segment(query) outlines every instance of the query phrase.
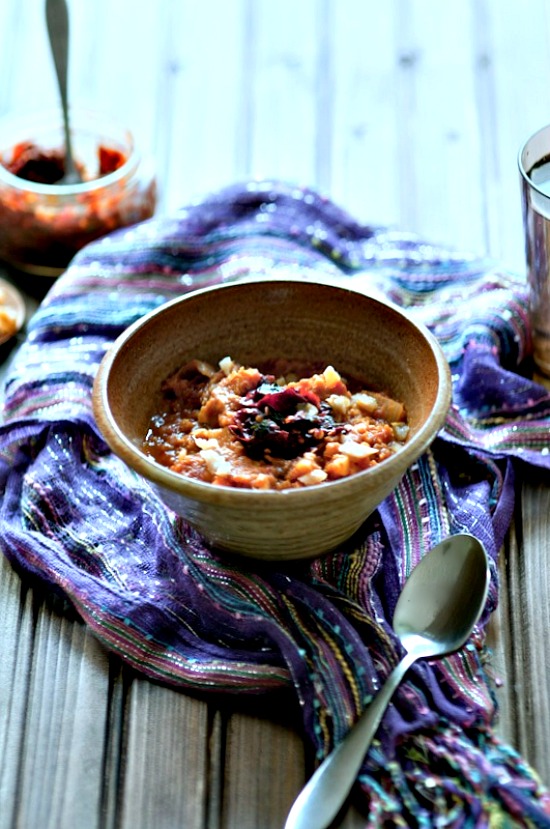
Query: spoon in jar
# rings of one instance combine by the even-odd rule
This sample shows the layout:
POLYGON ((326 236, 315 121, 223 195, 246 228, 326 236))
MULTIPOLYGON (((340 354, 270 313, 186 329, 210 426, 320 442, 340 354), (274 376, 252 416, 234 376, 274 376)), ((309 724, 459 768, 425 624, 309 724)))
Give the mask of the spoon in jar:
POLYGON ((327 829, 341 809, 357 777, 364 758, 392 696, 407 671, 417 659, 440 657, 457 650, 465 644, 481 614, 487 597, 490 576, 486 551, 479 540, 468 534, 458 534, 445 539, 433 548, 414 569, 403 587, 395 609, 393 627, 406 652, 375 697, 342 741, 323 761, 295 801, 283 829, 327 829))
POLYGON ((55 184, 72 184, 79 183, 82 178, 75 164, 72 147, 67 89, 69 23, 67 6, 65 0, 46 0, 46 20, 51 51, 55 66, 62 108, 64 135, 64 152, 65 160, 63 177, 55 184))

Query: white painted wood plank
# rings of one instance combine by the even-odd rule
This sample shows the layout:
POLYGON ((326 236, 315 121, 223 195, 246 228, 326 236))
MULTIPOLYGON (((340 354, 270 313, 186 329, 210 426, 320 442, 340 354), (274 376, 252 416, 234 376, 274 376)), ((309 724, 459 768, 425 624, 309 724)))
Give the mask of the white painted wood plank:
POLYGON ((514 559, 517 543, 512 531, 511 545, 507 544, 501 552, 499 562, 499 604, 491 619, 487 631, 487 645, 490 655, 488 670, 492 680, 498 705, 497 717, 495 722, 497 732, 502 739, 512 745, 517 745, 518 737, 516 725, 516 689, 514 677, 514 663, 512 657, 512 638, 514 634, 512 620, 512 607, 513 593, 510 581, 510 558, 514 559))
POLYGON ((237 713, 231 716, 228 723, 225 768, 226 795, 224 801, 224 811, 220 829, 257 829, 261 826, 270 829, 283 826, 290 807, 304 780, 304 754, 302 738, 294 730, 281 723, 281 717, 279 711, 273 722, 237 713))
POLYGON ((72 103, 109 114, 118 122, 130 128, 143 151, 155 155, 158 136, 164 127, 158 123, 159 107, 163 97, 159 78, 166 73, 165 44, 167 33, 171 31, 170 13, 172 9, 170 2, 140 4, 138 8, 133 0, 95 0, 92 4, 73 0, 71 4, 70 89, 72 103))
POLYGON ((18 3, 13 0, 3 0, 0 21, 5 24, 0 31, 0 44, 2 48, 2 83, 0 83, 0 115, 14 111, 25 113, 34 109, 42 109, 57 105, 58 97, 53 64, 48 44, 43 0, 22 0, 18 3))
POLYGON ((550 7, 546 0, 531 0, 527 4, 519 0, 484 0, 473 5, 475 24, 473 30, 479 62, 477 91, 480 114, 482 121, 483 159, 482 181, 485 190, 489 253, 522 274, 525 270, 524 243, 517 158, 520 147, 531 133, 550 122, 550 7))
POLYGON ((398 55, 401 71, 398 96, 396 102, 396 129, 399 135, 398 158, 393 161, 398 166, 401 182, 401 226, 431 240, 481 253, 486 249, 484 227, 484 204, 481 186, 479 119, 475 103, 475 58, 470 34, 472 27, 472 4, 456 0, 437 5, 426 0, 400 0, 398 7, 398 55))
POLYGON ((3 75, 0 87, 0 117, 4 116, 13 106, 12 94, 14 90, 17 66, 22 60, 20 48, 21 44, 18 35, 21 29, 22 21, 22 4, 3 2, 0 6, 0 52, 2 63, 3 75))
POLYGON ((245 96, 248 80, 244 74, 246 55, 249 45, 246 40, 247 26, 245 12, 248 4, 243 0, 206 0, 200 3, 173 3, 169 30, 164 32, 164 69, 157 86, 157 145, 166 209, 170 211, 207 192, 230 184, 246 175, 246 161, 243 155, 244 130, 242 122, 248 102, 245 96))
POLYGON ((345 1, 334 6, 336 38, 335 118, 333 156, 333 189, 335 197, 366 222, 395 225, 452 246, 483 251, 485 245, 483 223, 484 206, 479 177, 480 149, 475 98, 475 65, 470 36, 454 37, 452 50, 448 45, 448 31, 469 34, 472 23, 470 5, 458 1, 440 6, 422 0, 381 4, 345 1))
POLYGON ((536 479, 524 486, 521 502, 521 542, 513 561, 513 577, 511 581, 512 631, 509 651, 514 657, 516 705, 514 711, 514 720, 517 731, 517 748, 535 768, 546 785, 550 786, 550 668, 550 654, 548 648, 548 632, 550 628, 550 576, 548 568, 548 554, 549 550, 548 529, 542 517, 550 515, 550 490, 544 478, 538 483, 536 479))
POLYGON ((523 488, 515 526, 510 535, 510 541, 502 552, 499 569, 500 581, 499 607, 491 620, 489 642, 492 652, 490 664, 499 706, 497 732, 504 741, 515 747, 536 771, 545 785, 550 785, 550 760, 548 749, 550 738, 550 662, 547 645, 547 633, 550 627, 550 583, 547 573, 548 542, 546 529, 540 517, 548 513, 550 494, 545 483, 534 483, 523 488))
POLYGON ((0 829, 12 829, 16 804, 13 794, 17 791, 19 762, 24 733, 30 665, 33 640, 32 611, 32 597, 30 593, 21 595, 21 585, 19 577, 15 574, 4 555, 0 553, 0 655, 0 805, 0 829))
MULTIPOLYGON (((189 829, 201 829, 206 825, 209 791, 208 738, 208 703, 168 689, 159 687, 142 679, 135 679, 132 684, 129 700, 127 731, 120 823, 120 829, 174 829, 178 827, 189 829)), ((216 766, 220 763, 220 756, 211 759, 216 766)))
POLYGON ((330 192, 333 198, 357 218, 367 223, 394 226, 400 223, 399 191, 402 184, 398 164, 400 126, 396 110, 399 70, 396 39, 397 4, 393 2, 379 3, 372 0, 346 0, 333 3, 333 121, 330 152, 330 192))
POLYGON ((42 606, 38 613, 29 677, 25 722, 22 732, 18 788, 15 801, 17 808, 17 827, 39 826, 43 829, 73 829, 77 827, 99 827, 99 807, 101 802, 103 745, 106 732, 108 677, 105 654, 84 626, 63 619, 42 606))
POLYGON ((277 178, 302 184, 315 184, 319 163, 316 159, 317 133, 321 116, 330 118, 330 112, 318 113, 317 79, 321 70, 319 63, 322 53, 317 36, 321 32, 324 3, 313 0, 278 0, 277 4, 268 0, 257 0, 251 5, 253 49, 250 70, 252 77, 250 110, 251 156, 248 175, 261 178, 277 178))

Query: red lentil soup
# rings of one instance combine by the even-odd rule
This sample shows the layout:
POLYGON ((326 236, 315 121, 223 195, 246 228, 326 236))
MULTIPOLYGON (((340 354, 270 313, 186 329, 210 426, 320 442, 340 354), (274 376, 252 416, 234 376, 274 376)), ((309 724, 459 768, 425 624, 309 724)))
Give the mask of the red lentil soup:
POLYGON ((201 360, 192 360, 161 383, 161 404, 152 418, 143 443, 143 450, 159 463, 188 477, 218 485, 251 489, 284 489, 305 487, 343 478, 381 463, 395 452, 407 439, 408 430, 405 406, 384 394, 364 389, 359 383, 344 380, 334 367, 301 366, 287 361, 276 361, 267 368, 244 367, 227 356, 215 367, 201 360))

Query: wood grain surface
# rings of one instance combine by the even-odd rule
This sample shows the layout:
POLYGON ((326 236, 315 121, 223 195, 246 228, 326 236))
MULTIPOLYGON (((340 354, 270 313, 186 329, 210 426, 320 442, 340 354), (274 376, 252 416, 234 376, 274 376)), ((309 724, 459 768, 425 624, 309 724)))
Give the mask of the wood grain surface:
MULTIPOLYGON (((525 272, 517 161, 518 148, 531 132, 550 121, 550 5, 544 0, 385 0, 164 0, 136 5, 135 0, 72 1, 71 8, 70 95, 73 103, 111 112, 134 129, 143 148, 155 157, 161 190, 161 212, 169 211, 213 189, 251 177, 281 178, 321 189, 362 221, 416 232, 431 241, 495 258, 510 269, 525 272)), ((4 559, 0 559, 0 829, 281 829, 292 801, 310 770, 292 700, 281 700, 269 707, 191 696, 158 686, 133 674, 105 652, 79 621, 68 616, 48 597, 26 587, 4 559)), ((501 603, 492 624, 491 642, 500 703, 500 732, 536 767, 543 781, 550 785, 549 533, 550 487, 543 477, 519 481, 515 523, 501 558, 501 603)), ((47 43, 42 0, 2 0, 0 7, 0 114, 57 105, 55 78, 47 43)), ((342 821, 343 829, 360 829, 361 818, 351 810, 342 821)), ((47 286, 38 285, 29 299, 29 314, 47 286)))

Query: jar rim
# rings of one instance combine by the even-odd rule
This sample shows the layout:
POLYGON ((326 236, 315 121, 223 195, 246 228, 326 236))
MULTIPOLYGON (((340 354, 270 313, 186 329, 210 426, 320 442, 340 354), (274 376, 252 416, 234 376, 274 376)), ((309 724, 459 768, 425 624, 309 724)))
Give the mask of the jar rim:
MULTIPOLYGON (((91 126, 96 120, 124 133, 128 141, 129 149, 125 162, 113 172, 89 180, 71 184, 49 184, 30 181, 12 173, 0 162, 0 182, 9 185, 14 189, 38 195, 61 196, 75 196, 106 188, 126 178, 137 167, 140 157, 135 144, 133 132, 105 113, 91 109, 71 108, 70 115, 74 125, 72 130, 77 132, 82 119, 89 119, 91 126)), ((0 136, 4 129, 12 129, 23 128, 27 123, 30 130, 44 119, 62 119, 61 109, 51 108, 31 113, 17 113, 7 114, 0 119, 0 136)))

